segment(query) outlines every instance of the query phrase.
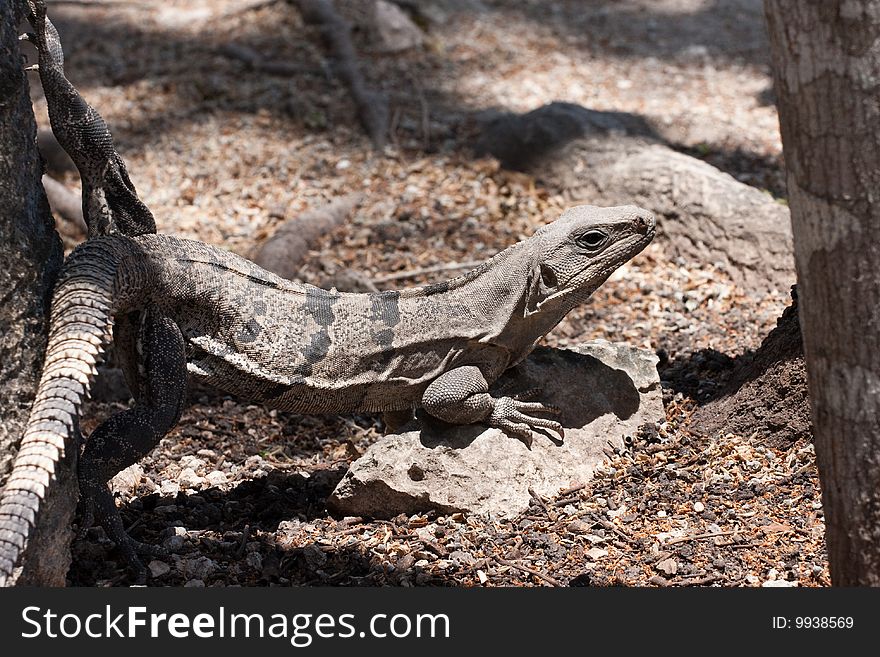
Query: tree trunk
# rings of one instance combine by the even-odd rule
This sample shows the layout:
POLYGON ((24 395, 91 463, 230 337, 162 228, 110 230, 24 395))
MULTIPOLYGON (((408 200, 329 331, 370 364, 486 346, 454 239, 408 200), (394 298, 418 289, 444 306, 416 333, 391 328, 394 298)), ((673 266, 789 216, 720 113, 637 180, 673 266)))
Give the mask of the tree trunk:
MULTIPOLYGON (((40 376, 46 340, 47 315, 51 289, 62 260, 61 243, 56 233, 44 191, 40 183, 42 168, 36 145, 36 127, 17 38, 24 2, 0 0, 0 484, 7 476, 27 419, 32 399, 40 376)), ((61 467, 59 479, 51 486, 37 522, 37 530, 30 543, 19 583, 63 585, 68 565, 69 522, 76 499, 75 480, 68 465, 61 467)))
POLYGON ((823 491, 827 540, 832 579, 835 585, 880 585, 880 190, 880 105, 880 0, 766 0, 781 127, 786 160, 805 353, 817 456, 823 491))

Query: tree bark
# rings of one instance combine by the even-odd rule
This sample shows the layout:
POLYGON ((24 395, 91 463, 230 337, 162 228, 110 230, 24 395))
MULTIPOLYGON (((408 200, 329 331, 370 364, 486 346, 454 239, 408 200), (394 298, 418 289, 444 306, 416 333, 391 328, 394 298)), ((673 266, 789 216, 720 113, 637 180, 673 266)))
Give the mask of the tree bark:
MULTIPOLYGON (((0 0, 0 484, 7 476, 26 422, 41 370, 45 346, 50 294, 62 260, 62 250, 41 183, 42 166, 36 145, 36 127, 17 37, 25 3, 14 0, 0 0)), ((69 457, 44 502, 19 583, 63 584, 68 565, 69 521, 76 499, 75 479, 71 474, 69 457)))
POLYGON ((822 483, 831 576, 835 585, 880 585, 880 191, 880 104, 880 0, 765 0, 787 171, 803 335, 818 464, 822 483))

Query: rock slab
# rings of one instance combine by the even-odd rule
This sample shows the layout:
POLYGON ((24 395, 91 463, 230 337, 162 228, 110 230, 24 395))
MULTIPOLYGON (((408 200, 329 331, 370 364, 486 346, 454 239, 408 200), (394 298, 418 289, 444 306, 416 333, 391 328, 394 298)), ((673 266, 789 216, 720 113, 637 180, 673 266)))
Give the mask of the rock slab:
POLYGON ((625 436, 635 435, 641 425, 662 421, 664 413, 655 353, 649 350, 598 340, 567 349, 537 348, 526 361, 508 372, 497 384, 507 395, 538 388, 541 401, 561 407, 560 421, 566 430, 564 440, 552 432, 535 433, 531 447, 501 431, 478 425, 456 426, 427 420, 421 430, 383 436, 354 462, 328 499, 328 508, 340 514, 384 518, 427 511, 480 513, 504 517, 516 516, 529 506, 530 488, 541 496, 554 496, 567 487, 587 482, 604 459, 608 445, 621 447, 625 436))

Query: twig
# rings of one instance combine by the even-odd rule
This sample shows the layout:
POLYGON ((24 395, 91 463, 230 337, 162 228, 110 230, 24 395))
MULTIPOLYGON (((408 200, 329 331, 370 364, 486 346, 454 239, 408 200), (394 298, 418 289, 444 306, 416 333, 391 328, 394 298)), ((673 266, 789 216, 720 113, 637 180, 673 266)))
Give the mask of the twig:
POLYGON ((705 539, 739 534, 742 530, 729 530, 731 531, 714 532, 685 536, 672 539, 666 542, 665 545, 670 545, 687 541, 705 539))
POLYGON ((718 575, 710 575, 705 577, 693 578, 684 577, 669 581, 669 585, 676 586, 686 585, 687 586, 697 586, 712 583, 722 578, 718 575))
POLYGON ((482 261, 468 261, 460 263, 447 263, 428 267, 409 270, 401 272, 397 272, 373 279, 374 283, 379 284, 417 277, 424 275, 446 271, 460 269, 472 269, 480 264, 482 261))
POLYGON ((593 518, 604 528, 613 532, 628 543, 632 543, 637 542, 629 534, 611 522, 601 518, 597 518, 594 514, 593 518))
POLYGON ((51 210, 63 219, 72 223, 83 234, 87 233, 87 227, 83 216, 81 195, 45 173, 42 177, 42 182, 51 210))
POLYGON ((349 26, 338 14, 332 0, 291 0, 298 8, 306 23, 319 27, 324 43, 331 56, 331 65, 335 75, 345 84, 357 109, 359 120, 377 149, 381 149, 387 140, 389 123, 389 110, 387 96, 368 87, 358 65, 356 53, 351 40, 349 26))
POLYGON ((247 541, 250 533, 250 525, 246 524, 242 532, 242 537, 238 548, 236 552, 236 557, 240 557, 245 553, 247 541))
POLYGON ((546 574, 531 568, 517 564, 511 561, 496 556, 495 559, 498 563, 530 574, 555 587, 562 587, 563 585, 556 579, 546 574))
POLYGON ((217 51, 222 56, 240 61, 250 68, 270 74, 282 76, 291 76, 303 73, 310 73, 317 74, 316 69, 283 61, 263 59, 260 53, 244 44, 228 43, 220 47, 217 51))
POLYGON ((580 491, 586 488, 586 483, 581 483, 576 485, 572 486, 561 491, 558 494, 560 498, 568 496, 580 491))
POLYGON ((563 507, 571 503, 579 501, 579 496, 569 496, 556 500, 551 504, 555 507, 563 507))
POLYGON ((533 499, 539 504, 544 511, 549 513, 550 510, 548 506, 545 502, 542 497, 535 492, 532 487, 528 487, 528 492, 533 499))

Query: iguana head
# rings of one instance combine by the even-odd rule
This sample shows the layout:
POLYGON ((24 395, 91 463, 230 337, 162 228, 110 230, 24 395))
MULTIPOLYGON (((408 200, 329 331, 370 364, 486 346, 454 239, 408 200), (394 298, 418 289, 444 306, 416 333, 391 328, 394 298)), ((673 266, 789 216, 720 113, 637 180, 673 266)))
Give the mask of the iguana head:
POLYGON ((525 312, 527 317, 549 304, 556 306, 558 302, 569 308, 582 302, 620 266, 637 254, 649 244, 655 233, 655 219, 652 213, 636 206, 600 207, 582 205, 569 208, 556 220, 538 230, 531 240, 534 244, 533 265, 529 278, 525 312))

